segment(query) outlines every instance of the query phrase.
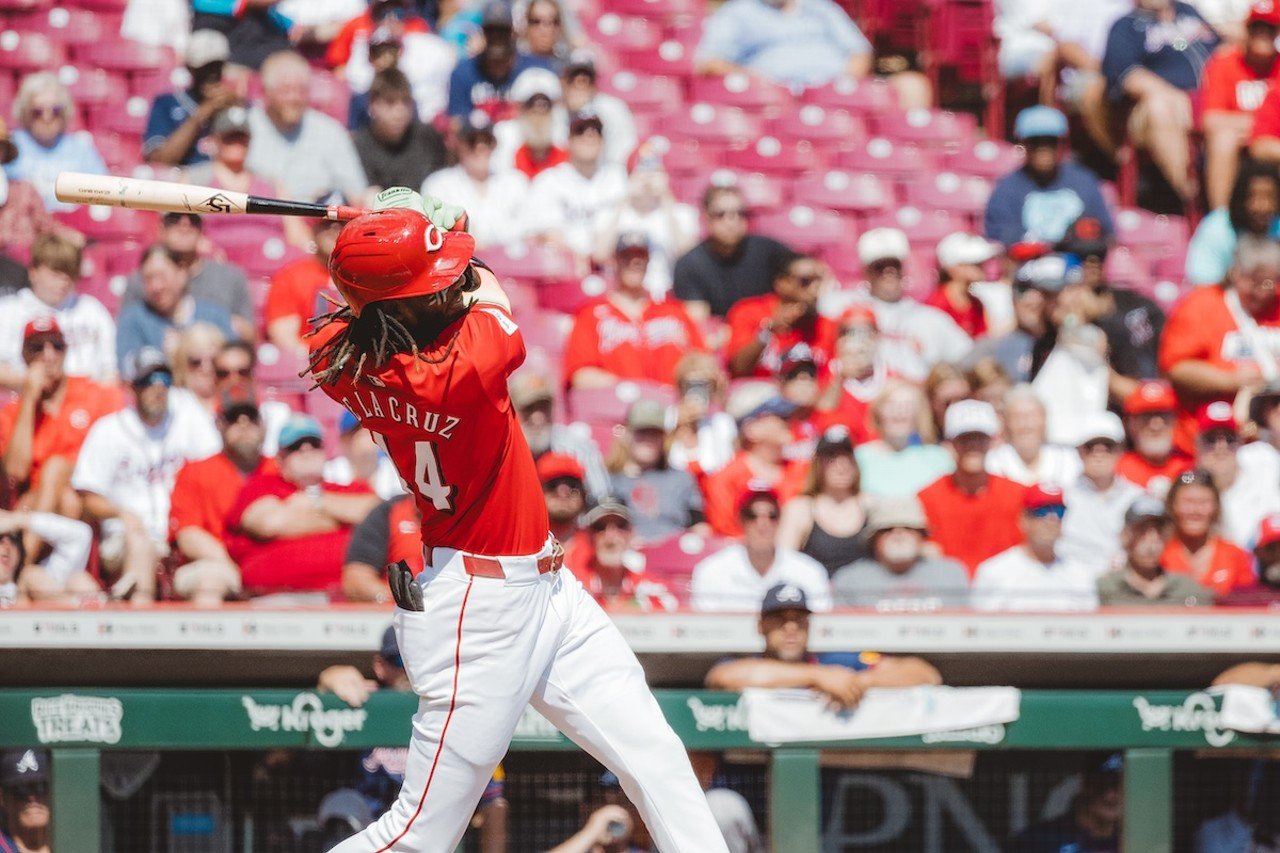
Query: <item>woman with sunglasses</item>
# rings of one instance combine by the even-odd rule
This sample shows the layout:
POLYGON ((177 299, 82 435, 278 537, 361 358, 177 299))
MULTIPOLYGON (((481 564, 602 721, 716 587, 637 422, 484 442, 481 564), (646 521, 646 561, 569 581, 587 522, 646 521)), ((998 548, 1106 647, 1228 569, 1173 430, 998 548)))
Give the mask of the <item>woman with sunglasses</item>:
POLYGON ((1186 574, 1219 596, 1233 589, 1251 586, 1254 582, 1250 555, 1218 534, 1217 529, 1221 516, 1220 491, 1207 471, 1197 469, 1184 472, 1172 484, 1166 498, 1166 508, 1175 528, 1160 562, 1167 571, 1186 574))
POLYGON ((862 536, 866 515, 860 491, 859 472, 850 435, 844 426, 835 426, 828 429, 818 441, 802 493, 785 504, 780 521, 777 543, 782 547, 797 550, 818 561, 831 574, 841 567, 868 556, 867 543, 862 536))
POLYGON ((200 321, 188 327, 179 334, 173 357, 174 389, 186 389, 201 406, 212 415, 216 413, 219 399, 214 359, 226 343, 226 336, 214 326, 200 321))
POLYGON ((41 72, 25 77, 14 100, 14 117, 18 127, 12 135, 18 151, 18 157, 4 168, 8 178, 30 182, 40 195, 46 209, 55 212, 72 210, 75 206, 58 202, 54 194, 54 184, 57 176, 62 170, 106 175, 106 166, 89 133, 85 131, 68 132, 69 123, 75 109, 71 96, 53 72, 41 72))

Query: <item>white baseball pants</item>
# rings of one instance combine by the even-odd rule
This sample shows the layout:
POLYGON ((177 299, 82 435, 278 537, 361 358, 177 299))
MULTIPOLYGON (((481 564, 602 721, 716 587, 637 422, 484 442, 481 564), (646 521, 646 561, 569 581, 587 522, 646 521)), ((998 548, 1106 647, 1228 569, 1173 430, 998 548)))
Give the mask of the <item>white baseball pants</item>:
POLYGON ((663 853, 727 853, 727 848, 689 764, 683 745, 669 726, 647 686, 642 668, 616 627, 568 570, 538 574, 537 559, 551 553, 550 542, 538 556, 499 558, 506 579, 467 574, 461 552, 434 548, 435 565, 418 575, 426 612, 396 611, 394 626, 409 678, 421 701, 415 716, 403 789, 391 809, 366 829, 335 847, 333 853, 452 853, 462 837, 491 774, 504 755, 526 705, 531 704, 562 732, 616 774, 663 853))

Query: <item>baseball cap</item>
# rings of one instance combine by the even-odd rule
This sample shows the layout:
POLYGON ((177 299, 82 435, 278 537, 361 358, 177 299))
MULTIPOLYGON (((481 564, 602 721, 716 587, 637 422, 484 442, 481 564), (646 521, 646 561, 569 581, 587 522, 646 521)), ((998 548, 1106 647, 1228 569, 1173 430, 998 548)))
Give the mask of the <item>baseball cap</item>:
POLYGON ((505 0, 493 0, 484 7, 481 20, 481 27, 485 30, 514 30, 514 23, 511 8, 505 0))
POLYGON ((540 97, 552 102, 559 100, 562 92, 559 79, 554 72, 542 67, 531 67, 520 73, 515 79, 509 91, 509 99, 516 104, 526 105, 535 98, 540 97))
POLYGON ((312 417, 302 414, 295 413, 288 418, 280 430, 278 442, 279 448, 283 450, 292 450, 303 441, 308 439, 323 442, 323 432, 318 422, 312 417))
POLYGON ((1064 506, 1064 497, 1061 489, 1051 484, 1041 483, 1029 487, 1024 494, 1023 501, 1024 510, 1033 511, 1047 507, 1064 506))
POLYGON ((987 402, 976 400, 960 400, 951 404, 946 411, 944 421, 944 437, 949 440, 966 434, 975 433, 993 437, 999 432, 999 421, 994 407, 987 402))
POLYGON ((1009 245, 1006 251, 1006 255, 1010 260, 1020 264, 1036 259, 1052 252, 1054 248, 1051 244, 1038 240, 1021 240, 1009 245))
POLYGON ((398 47, 402 46, 402 40, 393 27, 386 24, 379 24, 368 37, 368 46, 371 51, 378 48, 391 46, 398 47))
POLYGON ((360 793, 352 788, 343 788, 331 792, 322 799, 318 809, 317 820, 321 827, 325 827, 331 822, 339 822, 344 829, 348 827, 354 832, 363 828, 373 821, 375 816, 372 812, 368 803, 360 793))
POLYGON ((475 110, 464 117, 457 132, 459 139, 465 142, 471 142, 480 138, 486 138, 492 141, 496 140, 492 121, 487 114, 479 110, 475 110))
POLYGON ((879 261, 890 260, 904 261, 909 253, 909 242, 904 232, 896 228, 882 227, 868 230, 859 237, 857 245, 858 258, 864 267, 869 266, 879 261))
MULTIPOLYGON (((1164 503, 1154 496, 1148 493, 1143 493, 1133 500, 1125 513, 1124 522, 1128 527, 1150 519, 1163 520, 1167 518, 1167 511, 1164 503)), ((1280 526, 1276 530, 1280 534, 1280 526)), ((1275 517, 1280 521, 1280 516, 1275 517)))
POLYGON ((24 327, 22 339, 24 343, 31 338, 39 336, 64 337, 62 330, 56 319, 53 315, 46 315, 37 317, 27 322, 24 327))
POLYGON ((793 414, 796 407, 782 398, 776 385, 766 381, 757 381, 743 384, 732 392, 726 404, 726 412, 732 416, 740 427, 753 420, 762 416, 773 415, 786 418, 793 414))
POLYGON ((936 252, 939 267, 944 269, 959 265, 982 264, 998 256, 1001 250, 999 245, 980 236, 963 232, 955 232, 943 238, 937 245, 936 252))
POLYGON ((652 399, 639 399, 632 404, 627 413, 626 424, 627 428, 633 431, 645 429, 654 429, 666 431, 666 414, 664 406, 659 401, 652 399))
POLYGON ((801 342, 794 345, 782 355, 778 375, 784 379, 789 379, 802 369, 808 368, 816 373, 817 365, 813 350, 807 343, 801 342))
POLYGON ((1054 293, 1079 280, 1079 268, 1073 258, 1061 253, 1051 253, 1033 259, 1020 266, 1015 275, 1015 284, 1050 293, 1054 293))
POLYGON ((760 611, 762 615, 788 610, 800 610, 806 612, 811 612, 805 591, 797 585, 783 582, 771 587, 765 594, 762 600, 760 611))
POLYGON ((773 488, 758 481, 749 482, 747 487, 741 494, 737 503, 737 514, 741 517, 751 505, 759 501, 767 501, 779 508, 781 503, 778 493, 773 488))
POLYGON ((570 115, 569 122, 569 130, 571 135, 578 133, 585 129, 594 128, 603 134, 603 122, 594 109, 584 108, 570 115))
POLYGON ((1099 440, 1107 440, 1120 445, 1124 440, 1124 433, 1123 426, 1118 416, 1108 411, 1099 411, 1087 415, 1077 437, 1076 446, 1082 446, 1092 441, 1099 440))
POLYGON ((584 526, 591 527, 606 518, 618 518, 629 524, 633 521, 629 508, 623 503, 612 497, 605 497, 588 511, 583 518, 584 526))
POLYGON ((0 754, 0 788, 11 788, 31 783, 47 783, 49 779, 49 753, 42 749, 27 749, 23 750, 7 750, 0 754))
POLYGON ((144 346, 126 355, 123 363, 122 376, 127 383, 132 385, 138 384, 152 374, 158 372, 171 372, 168 360, 159 349, 149 346, 144 346))
POLYGON ((1200 433, 1221 430, 1229 431, 1234 433, 1238 431, 1238 425, 1234 416, 1231 404, 1225 401, 1214 401, 1203 407, 1196 415, 1196 423, 1200 433))
POLYGON ((649 255, 651 250, 649 241, 646 235, 638 232, 623 232, 619 236, 615 246, 615 255, 620 256, 631 253, 649 255))
POLYGON ((381 639, 378 653, 382 657, 390 661, 400 656, 397 639, 393 625, 389 625, 384 631, 381 639))
POLYGON ((818 439, 814 452, 815 456, 827 456, 841 454, 851 454, 853 450, 852 438, 848 428, 840 424, 836 424, 827 428, 818 439))
POLYGON ((571 52, 563 70, 565 76, 570 77, 580 73, 588 73, 594 77, 596 73, 596 68, 594 56, 591 51, 579 48, 571 52))
POLYGON ((509 394, 513 404, 517 411, 521 411, 535 404, 543 402, 552 402, 554 397, 551 387, 544 377, 539 374, 531 372, 523 372, 512 377, 509 384, 509 394))
POLYGON ((838 317, 838 325, 842 330, 855 326, 866 326, 874 330, 879 329, 875 312, 871 306, 859 303, 855 303, 844 310, 838 317))
POLYGON ((896 528, 907 528, 923 532, 927 530, 927 521, 923 507, 919 500, 913 496, 877 499, 868 509, 866 528, 866 536, 872 536, 883 531, 896 528))
POLYGON ((211 132, 216 136, 222 136, 234 133, 251 134, 248 112, 244 107, 236 105, 224 109, 215 116, 211 125, 211 132))
POLYGON ((1015 119, 1014 136, 1018 141, 1039 137, 1065 138, 1068 134, 1068 122, 1066 116, 1060 111, 1049 106, 1037 105, 1022 110, 1015 119))
POLYGON ((1251 7, 1245 22, 1246 26, 1257 22, 1280 28, 1280 6, 1273 0, 1256 0, 1251 7))
POLYGON ((585 478, 585 471, 582 465, 573 457, 567 454, 551 452, 543 454, 537 461, 536 471, 540 481, 544 486, 553 480, 562 479, 574 479, 582 482, 585 478))
POLYGON ((258 402, 251 387, 243 385, 236 385, 224 391, 219 397, 218 409, 220 418, 229 423, 233 423, 241 414, 247 414, 255 418, 260 417, 260 410, 258 402))
POLYGON ((1081 217, 1069 226, 1058 246, 1059 251, 1081 258, 1091 256, 1105 257, 1109 249, 1100 220, 1092 217, 1081 217))
POLYGON ((224 33, 211 29, 198 29, 192 33, 188 40, 184 58, 186 68, 195 69, 201 68, 213 62, 226 62, 230 56, 229 41, 224 33))
POLYGON ((1166 380, 1144 380, 1123 401, 1123 414, 1130 415, 1175 411, 1177 407, 1177 400, 1171 385, 1166 380))
POLYGON ((359 419, 350 411, 344 409, 338 420, 338 431, 339 435, 344 436, 354 431, 360 427, 359 419))
POLYGON ((1271 514, 1263 518, 1259 526, 1254 547, 1258 548, 1278 542, 1280 542, 1280 514, 1271 514))

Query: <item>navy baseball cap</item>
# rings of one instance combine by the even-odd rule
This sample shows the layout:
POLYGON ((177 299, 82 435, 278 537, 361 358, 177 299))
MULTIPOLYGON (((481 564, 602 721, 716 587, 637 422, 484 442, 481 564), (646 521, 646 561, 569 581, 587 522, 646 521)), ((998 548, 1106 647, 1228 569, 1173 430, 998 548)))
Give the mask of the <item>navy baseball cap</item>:
POLYGON ((812 612, 807 601, 807 595, 803 589, 793 584, 783 582, 772 587, 766 592, 761 604, 760 612, 762 616, 772 613, 787 610, 801 610, 805 612, 812 612))
POLYGON ((42 749, 27 749, 23 750, 9 750, 0 755, 0 788, 8 789, 32 783, 47 783, 49 779, 49 753, 42 749))
POLYGON ((400 656, 397 639, 393 626, 388 626, 385 630, 382 637, 379 650, 379 655, 385 659, 394 663, 400 656))

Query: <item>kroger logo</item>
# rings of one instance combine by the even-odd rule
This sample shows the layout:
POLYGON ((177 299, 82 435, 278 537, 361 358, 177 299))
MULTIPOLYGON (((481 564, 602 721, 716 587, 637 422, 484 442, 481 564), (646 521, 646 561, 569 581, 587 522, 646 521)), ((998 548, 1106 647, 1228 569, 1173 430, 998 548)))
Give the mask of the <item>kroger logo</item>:
POLYGON ((1203 691, 1189 694, 1181 705, 1156 705, 1139 695, 1133 699, 1133 704, 1139 715, 1142 731, 1202 732, 1207 743, 1215 747, 1225 746, 1234 740, 1236 733, 1222 726, 1214 698, 1203 691))
POLYGON ((321 700, 315 693, 299 693, 289 705, 260 704, 249 696, 242 696, 241 700, 253 731, 313 732, 318 743, 325 747, 332 748, 341 745, 347 732, 362 731, 368 713, 361 709, 342 709, 326 710, 321 700))

